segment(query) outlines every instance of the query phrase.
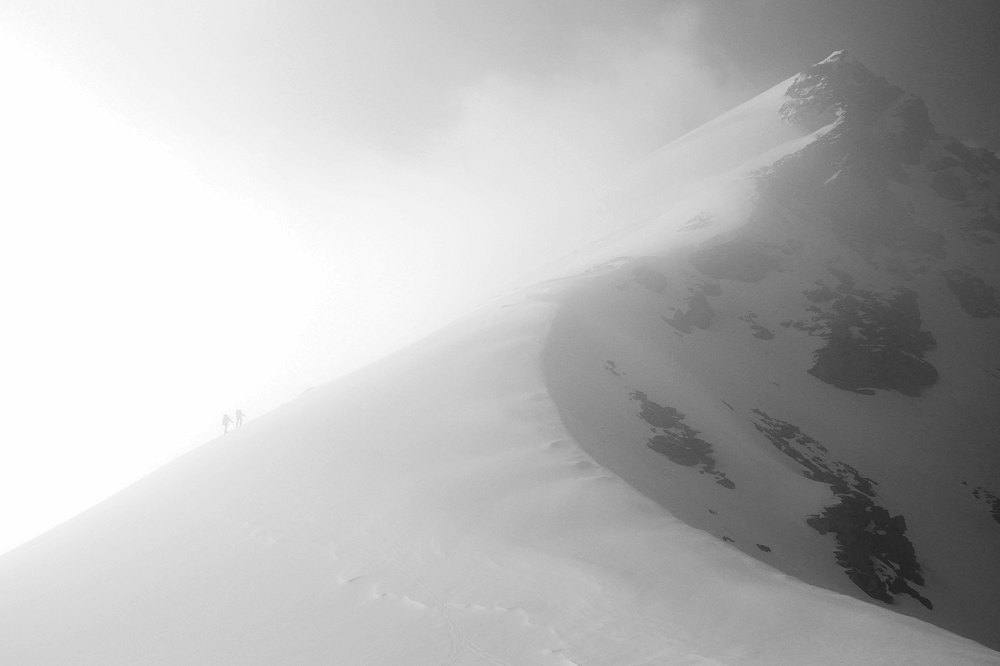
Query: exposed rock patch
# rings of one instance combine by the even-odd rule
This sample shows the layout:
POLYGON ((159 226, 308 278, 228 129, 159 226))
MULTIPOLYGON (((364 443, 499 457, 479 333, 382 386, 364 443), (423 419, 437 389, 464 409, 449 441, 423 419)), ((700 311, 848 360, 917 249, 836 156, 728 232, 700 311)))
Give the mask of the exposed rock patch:
POLYGON ((839 503, 825 508, 824 513, 808 517, 807 523, 821 534, 833 533, 837 540, 836 561, 845 571, 850 579, 869 596, 891 604, 894 600, 893 595, 908 594, 929 609, 933 609, 933 603, 912 587, 911 583, 923 586, 924 582, 912 543, 905 535, 907 525, 902 515, 893 516, 869 497, 859 494, 838 495, 839 503))
POLYGON ((982 486, 978 486, 972 491, 972 495, 977 499, 984 503, 989 507, 991 515, 996 522, 1000 523, 1000 497, 982 486))
POLYGON ((660 405, 650 400, 643 391, 634 391, 630 397, 640 403, 640 417, 650 425, 655 435, 648 440, 648 447, 664 455, 676 464, 699 469, 700 473, 714 477, 719 485, 729 489, 735 488, 735 484, 721 471, 717 469, 712 445, 700 437, 700 433, 683 422, 684 414, 670 407, 660 405))
POLYGON ((665 321, 680 332, 690 334, 695 327, 704 330, 709 328, 715 316, 715 312, 710 305, 707 299, 708 295, 718 295, 722 292, 718 285, 706 284, 693 290, 690 296, 685 299, 686 309, 682 310, 675 308, 675 313, 670 318, 664 317, 665 321))
MULTIPOLYGON (((817 203, 828 219, 832 222, 831 229, 841 241, 870 261, 874 260, 877 250, 882 249, 895 254, 902 252, 944 259, 946 253, 944 236, 916 224, 911 213, 888 188, 885 180, 878 175, 876 166, 860 159, 847 171, 825 185, 817 203)), ((962 183, 940 183, 941 188, 948 187, 949 198, 957 195, 962 183)))
MULTIPOLYGON (((918 225, 904 203, 888 188, 891 180, 904 182, 909 178, 903 166, 917 164, 928 143, 939 139, 928 117, 924 104, 869 71, 840 51, 797 77, 788 90, 780 114, 785 121, 810 131, 831 124, 830 129, 806 148, 776 162, 772 168, 762 173, 762 184, 785 205, 806 206, 821 219, 825 219, 838 239, 873 264, 888 260, 900 264, 899 253, 911 255, 905 260, 920 265, 928 257, 941 258, 946 252, 944 235, 918 225)), ((938 186, 950 196, 959 196, 963 184, 944 174, 938 186)))
POLYGON ((800 430, 797 426, 769 416, 761 410, 754 409, 754 413, 758 415, 758 422, 753 423, 756 429, 765 435, 777 449, 794 461, 804 469, 803 475, 812 480, 828 484, 834 492, 840 494, 844 493, 859 492, 868 496, 874 496, 876 483, 871 479, 862 475, 857 469, 850 465, 836 460, 832 460, 826 447, 800 430))
POLYGON ((920 98, 907 95, 897 100, 886 114, 888 118, 883 134, 882 145, 891 160, 903 164, 915 165, 919 163, 922 151, 927 142, 940 138, 930 120, 926 106, 920 98))
POLYGON ((901 288, 882 295, 856 288, 850 275, 841 270, 831 270, 840 282, 834 290, 821 283, 818 289, 803 292, 807 299, 817 304, 807 308, 816 314, 810 320, 782 323, 823 338, 827 344, 814 354, 814 366, 807 371, 815 377, 838 388, 871 395, 874 389, 896 390, 907 396, 915 396, 938 380, 937 369, 922 357, 936 345, 931 333, 922 329, 922 322, 916 296, 913 291, 901 288))
POLYGON ((894 595, 908 594, 930 610, 933 603, 913 588, 911 584, 923 586, 925 582, 912 544, 906 536, 906 522, 902 515, 893 516, 876 502, 875 482, 848 464, 832 459, 827 448, 792 424, 772 417, 755 408, 758 419, 754 426, 768 438, 775 447, 803 468, 803 475, 810 479, 829 485, 838 502, 824 508, 822 513, 808 517, 806 523, 821 534, 833 533, 837 542, 836 561, 853 583, 871 597, 889 603, 894 603, 894 595))
POLYGON ((753 337, 764 340, 770 340, 774 338, 774 332, 760 324, 756 319, 757 315, 752 311, 740 316, 739 318, 750 326, 753 337))
POLYGON ((888 83, 851 58, 845 51, 838 51, 825 60, 814 65, 798 76, 786 91, 786 100, 778 112, 786 122, 802 126, 811 132, 821 126, 829 119, 825 116, 833 110, 840 117, 855 123, 869 123, 904 94, 901 89, 888 83))
POLYGON ((991 286, 980 278, 970 273, 959 270, 953 270, 942 273, 949 288, 957 298, 962 309, 970 315, 977 318, 996 317, 1000 316, 1000 294, 991 286))

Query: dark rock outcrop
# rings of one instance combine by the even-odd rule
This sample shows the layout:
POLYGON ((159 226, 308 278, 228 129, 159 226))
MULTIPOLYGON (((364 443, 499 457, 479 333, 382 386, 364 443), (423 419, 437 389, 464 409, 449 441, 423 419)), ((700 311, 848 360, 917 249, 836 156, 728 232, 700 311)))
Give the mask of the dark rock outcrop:
POLYGON ((912 587, 911 583, 923 586, 925 582, 912 544, 906 536, 906 523, 903 515, 891 516, 888 511, 874 502, 873 498, 860 493, 838 494, 838 503, 825 508, 821 514, 808 517, 807 523, 821 534, 833 533, 837 541, 836 560, 851 580, 869 596, 887 603, 894 603, 893 595, 908 594, 929 609, 933 608, 933 603, 912 587))
POLYGON ((734 489, 735 485, 723 472, 717 469, 712 445, 700 437, 700 433, 683 422, 684 415, 675 409, 655 403, 642 391, 631 392, 631 398, 640 404, 640 417, 650 425, 654 433, 647 443, 650 448, 664 455, 674 463, 682 466, 698 468, 700 472, 714 477, 719 485, 729 489, 734 489))
POLYGON ((1000 295, 993 287, 977 276, 965 271, 957 270, 943 272, 948 287, 958 300, 963 310, 970 315, 977 318, 1000 317, 1000 295))
POLYGON ((906 521, 902 515, 893 516, 876 502, 875 481, 863 475, 855 467, 832 458, 827 448, 794 425, 755 409, 758 418, 754 425, 776 448, 803 468, 803 475, 812 480, 829 485, 838 500, 835 504, 825 507, 821 513, 807 517, 806 523, 821 534, 832 533, 836 539, 835 560, 850 579, 869 596, 887 603, 893 603, 895 595, 906 593, 931 610, 932 603, 911 586, 925 584, 914 546, 906 536, 906 521))
POLYGON ((991 515, 996 522, 1000 523, 1000 497, 982 486, 978 486, 971 492, 975 498, 988 505, 991 515))
POLYGON ((814 315, 810 320, 782 323, 823 338, 827 343, 815 353, 813 366, 807 371, 814 377, 844 390, 870 394, 874 389, 895 390, 912 398, 938 380, 938 371, 924 359, 924 354, 935 347, 934 335, 923 329, 916 294, 909 289, 899 288, 887 294, 880 294, 856 288, 850 275, 838 269, 830 269, 839 282, 835 289, 821 283, 817 289, 804 291, 803 295, 815 304, 808 308, 814 315))
POLYGON ((721 291, 718 285, 706 284, 696 288, 685 300, 686 310, 677 309, 671 317, 664 317, 665 321, 680 332, 690 334, 695 327, 704 330, 709 328, 715 316, 715 312, 707 300, 708 295, 719 295, 721 291))

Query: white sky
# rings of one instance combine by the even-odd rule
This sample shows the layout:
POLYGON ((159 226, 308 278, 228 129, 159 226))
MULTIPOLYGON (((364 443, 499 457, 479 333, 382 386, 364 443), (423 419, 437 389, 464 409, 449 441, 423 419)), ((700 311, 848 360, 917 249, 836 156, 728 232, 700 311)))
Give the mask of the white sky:
MULTIPOLYGON (((0 553, 81 510, 170 458, 221 433, 220 416, 239 407, 253 418, 317 384, 364 365, 437 327, 538 265, 603 231, 608 221, 592 213, 604 189, 625 164, 844 45, 808 44, 816 53, 793 53, 794 64, 745 77, 739 61, 706 43, 730 38, 716 33, 717 2, 564 0, 473 3, 460 1, 198 0, 171 2, 9 0, 0 7, 0 75, 6 98, 0 109, 0 291, 5 323, 0 332, 3 463, 0 467, 0 553)), ((761 12, 785 2, 747 1, 761 12)))
POLYGON ((0 333, 3 376, 2 384, 4 463, 0 476, 1 548, 7 547, 72 514, 214 432, 217 415, 238 399, 253 405, 261 385, 280 371, 315 306, 322 273, 300 242, 267 213, 211 187, 191 166, 131 126, 8 38, 0 48, 0 77, 18 95, 0 109, 0 133, 4 148, 0 177, 3 186, 0 270, 5 325, 0 333))
MULTIPOLYGON (((434 90, 434 72, 425 97, 412 90, 393 100, 397 74, 382 84, 360 75, 320 93, 316 82, 343 69, 343 63, 301 71, 305 84, 290 88, 299 39, 316 39, 291 12, 267 16, 275 8, 256 4, 239 23, 248 32, 275 18, 293 23, 275 46, 255 50, 239 34, 215 48, 176 52, 183 68, 159 51, 202 35, 217 39, 225 2, 174 41, 135 49, 151 78, 162 68, 160 85, 135 84, 125 65, 81 44, 89 34, 77 32, 74 52, 44 39, 61 24, 26 20, 3 34, 0 73, 11 100, 0 109, 3 152, 0 257, 5 316, 2 345, 5 464, 0 467, 0 552, 85 508, 178 454, 221 433, 221 414, 240 408, 253 418, 316 384, 357 368, 431 331, 567 246, 567 225, 579 228, 570 238, 596 233, 601 222, 578 217, 593 204, 608 175, 629 155, 612 125, 632 127, 637 113, 648 127, 655 106, 679 86, 695 86, 697 72, 690 65, 670 66, 661 50, 606 54, 610 65, 596 81, 567 76, 541 82, 499 71, 434 90), (368 85, 376 102, 354 108, 338 99, 368 85), (383 105, 407 102, 423 115, 418 128, 407 127, 406 113, 383 105), (233 79, 262 57, 265 71, 248 83, 233 79), (646 86, 663 65, 675 71, 678 81, 646 86), (365 111, 389 114, 370 125, 365 111), (239 68, 218 62, 245 57, 239 68), (219 70, 208 78, 195 65, 219 70)), ((134 41, 171 33, 190 7, 175 15, 153 10, 101 24, 105 35, 128 28, 134 41)), ((322 40, 310 55, 331 55, 322 40)), ((377 54, 379 69, 398 56, 377 54)))

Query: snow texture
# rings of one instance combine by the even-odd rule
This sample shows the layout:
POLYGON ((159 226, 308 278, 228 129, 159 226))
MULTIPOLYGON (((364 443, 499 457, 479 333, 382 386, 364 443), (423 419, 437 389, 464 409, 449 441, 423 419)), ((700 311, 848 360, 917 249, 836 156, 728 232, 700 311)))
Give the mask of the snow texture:
POLYGON ((561 262, 546 280, 526 287, 360 372, 319 388, 172 463, 79 517, 0 559, 0 661, 18 665, 254 664, 591 666, 601 664, 1000 664, 999 549, 1000 318, 997 313, 1000 170, 995 159, 936 134, 921 104, 840 52, 662 149, 633 172, 614 209, 622 228, 561 262))

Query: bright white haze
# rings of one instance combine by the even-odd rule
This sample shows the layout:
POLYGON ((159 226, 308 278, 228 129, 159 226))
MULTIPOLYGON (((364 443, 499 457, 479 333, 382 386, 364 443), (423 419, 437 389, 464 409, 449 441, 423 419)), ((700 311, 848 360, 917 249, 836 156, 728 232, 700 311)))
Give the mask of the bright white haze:
POLYGON ((743 44, 752 53, 772 52, 775 24, 766 11, 814 25, 795 11, 809 3, 787 0, 739 4, 700 1, 508 0, 478 3, 455 0, 206 0, 175 2, 8 0, 0 6, 0 184, 0 270, 3 463, 0 467, 0 553, 69 517, 171 458, 220 434, 222 414, 241 408, 252 419, 313 386, 364 365, 420 337, 615 224, 599 207, 603 191, 628 163, 844 45, 839 33, 823 44, 797 26, 783 43, 800 45, 790 69, 765 68, 754 81, 741 73, 742 61, 723 54, 748 25, 767 37, 766 46, 743 44))
MULTIPOLYGON (((695 11, 662 16, 659 27, 637 42, 582 29, 567 50, 578 62, 540 72, 502 66, 507 55, 488 55, 498 44, 440 43, 443 35, 456 39, 447 20, 404 4, 200 3, 166 9, 96 2, 70 11, 48 3, 12 3, 0 48, 0 69, 7 100, 0 110, 2 142, 0 271, 5 326, 2 331, 4 465, 0 465, 0 553, 75 514, 183 451, 221 434, 221 416, 240 408, 253 418, 317 384, 366 364, 425 334, 608 225, 592 210, 608 178, 627 161, 729 105, 743 94, 718 90, 702 64, 678 51, 697 28, 695 11)), ((532 8, 512 3, 506 26, 547 26, 532 8)), ((469 35, 497 18, 469 12, 469 35)))

